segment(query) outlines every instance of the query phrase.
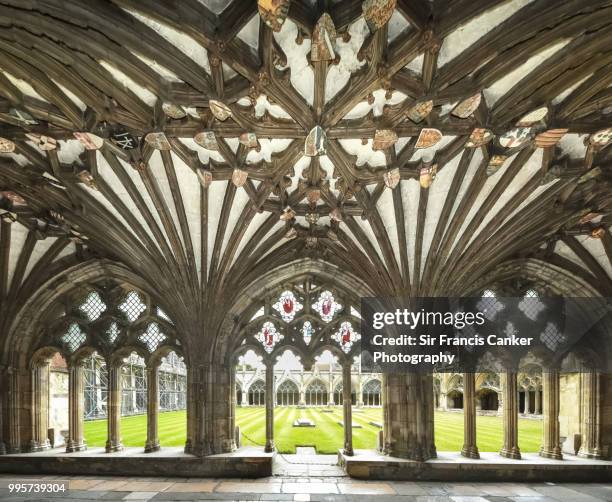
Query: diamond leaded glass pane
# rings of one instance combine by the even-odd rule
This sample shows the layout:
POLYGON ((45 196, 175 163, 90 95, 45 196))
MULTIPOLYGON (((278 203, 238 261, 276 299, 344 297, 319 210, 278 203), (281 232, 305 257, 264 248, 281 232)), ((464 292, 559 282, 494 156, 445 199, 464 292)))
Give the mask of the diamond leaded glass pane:
POLYGON ((137 292, 131 290, 126 297, 123 303, 119 305, 119 309, 125 313, 130 321, 133 322, 137 320, 146 309, 146 306, 137 292))
POLYGON ((79 309, 86 315, 89 321, 94 321, 98 319, 104 311, 106 311, 107 307, 97 292, 93 291, 88 294, 88 295, 84 303, 80 305, 79 309))
POLYGON ((86 335, 81 331, 80 326, 76 323, 72 323, 68 328, 67 332, 60 338, 68 347, 71 352, 75 351, 84 343, 86 339, 86 335))
POLYGON ((118 337, 120 333, 119 327, 118 326, 116 322, 112 322, 108 328, 107 329, 105 333, 109 342, 109 343, 114 344, 118 337))
POLYGON ((273 323, 269 322, 265 322, 262 327, 262 329, 254 336, 263 346, 267 353, 271 353, 277 343, 283 339, 283 335, 279 333, 273 323))
POLYGON ((156 323, 150 323, 147 327, 146 331, 141 335, 140 334, 139 340, 143 342, 147 347, 150 352, 154 352, 167 337, 162 333, 158 324, 156 323))

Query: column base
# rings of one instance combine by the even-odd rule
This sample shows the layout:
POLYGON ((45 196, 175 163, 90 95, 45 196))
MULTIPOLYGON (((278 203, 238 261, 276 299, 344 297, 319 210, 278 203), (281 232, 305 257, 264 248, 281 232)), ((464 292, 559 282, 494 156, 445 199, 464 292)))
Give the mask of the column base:
POLYGON ((145 447, 145 453, 151 453, 155 452, 160 451, 161 448, 159 442, 154 442, 150 443, 148 441, 145 447))
POLYGON ((5 455, 7 452, 5 445, 3 442, 0 442, 0 455, 5 455))
POLYGON ((480 458, 479 450, 478 450, 477 446, 464 446, 461 451, 461 455, 467 458, 478 459, 480 458))
POLYGON ((354 456, 354 452, 352 448, 347 448, 345 447, 342 451, 345 456, 354 456))
POLYGON ((514 447, 509 449, 505 448, 502 449, 499 454, 504 457, 507 458, 520 460, 521 459, 521 455, 520 451, 518 447, 514 447))
POLYGON ((79 443, 71 441, 69 441, 66 447, 66 452, 69 453, 78 452, 87 450, 87 445, 84 441, 79 443))
POLYGON ((51 447, 50 442, 47 440, 43 442, 32 441, 30 444, 30 448, 29 451, 32 452, 40 452, 51 449, 51 447))
POLYGON ((275 447, 274 442, 267 442, 265 446, 264 450, 266 453, 270 453, 275 451, 275 447))
POLYGON ((107 442, 106 447, 105 446, 106 453, 110 453, 122 451, 123 447, 121 443, 117 443, 107 442))
POLYGON ((545 451, 543 447, 540 451, 539 455, 544 458, 556 459, 559 460, 563 459, 563 456, 560 447, 556 447, 545 451))
POLYGON ((601 460, 603 459, 603 455, 601 450, 598 448, 594 449, 585 450, 581 449, 580 449, 578 453, 578 457, 590 459, 601 460))

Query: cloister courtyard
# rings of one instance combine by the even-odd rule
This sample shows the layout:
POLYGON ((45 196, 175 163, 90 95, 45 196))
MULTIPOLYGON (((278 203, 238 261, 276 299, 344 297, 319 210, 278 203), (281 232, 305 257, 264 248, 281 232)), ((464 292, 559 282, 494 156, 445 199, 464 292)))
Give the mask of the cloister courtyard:
MULTIPOLYGON (((318 454, 337 454, 343 443, 342 406, 322 408, 308 408, 284 407, 276 408, 274 434, 278 453, 295 453, 296 446, 313 446, 318 454), (293 423, 300 418, 310 419, 316 427, 294 427, 293 423)), ((435 428, 436 444, 440 451, 456 451, 461 449, 463 442, 463 414, 457 411, 449 412, 438 411, 435 415, 435 428)), ((353 442, 356 449, 374 449, 382 420, 382 408, 353 409, 353 442)), ((265 407, 245 407, 237 409, 236 421, 242 435, 242 444, 246 446, 259 446, 265 444, 265 407)), ((162 412, 159 417, 159 432, 161 444, 168 447, 184 446, 186 434, 186 411, 162 412)), ((499 451, 502 446, 502 418, 495 416, 478 416, 477 421, 478 448, 483 452, 499 451)), ((146 442, 146 415, 136 415, 120 419, 124 446, 143 447, 146 442)), ((520 443, 524 452, 537 452, 541 446, 542 420, 530 418, 520 418, 518 427, 520 443)), ((107 420, 86 421, 84 430, 86 443, 92 447, 102 447, 106 444, 107 420)))

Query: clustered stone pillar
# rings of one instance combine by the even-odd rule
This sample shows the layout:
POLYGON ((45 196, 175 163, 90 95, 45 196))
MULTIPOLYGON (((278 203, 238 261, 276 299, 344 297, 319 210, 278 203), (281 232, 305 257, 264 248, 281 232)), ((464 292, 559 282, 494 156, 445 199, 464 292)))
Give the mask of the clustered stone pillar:
POLYGON ((434 440, 433 403, 433 383, 431 375, 422 375, 414 373, 406 374, 383 374, 384 424, 384 453, 390 456, 420 461, 436 457, 436 452, 434 440))
POLYGON ((582 457, 594 459, 601 459, 603 455, 601 445, 601 374, 594 370, 588 370, 581 373, 583 400, 583 419, 581 435, 582 435, 582 441, 578 455, 582 457))
POLYGON ((7 380, 7 376, 4 369, 0 369, 0 455, 6 454, 6 446, 4 440, 4 414, 6 411, 6 407, 4 399, 4 385, 7 380))
POLYGON ((541 415, 542 414, 541 401, 541 391, 538 389, 536 389, 535 394, 535 412, 533 412, 537 415, 541 415))
POLYGON ((42 451, 50 448, 50 443, 48 437, 49 393, 50 365, 50 361, 44 360, 35 364, 32 368, 32 437, 30 445, 30 450, 34 452, 42 451))
POLYGON ((466 457, 476 459, 480 458, 476 440, 476 406, 475 383, 475 377, 474 373, 464 373, 464 394, 463 398, 464 408, 464 442, 461 454, 466 457))
POLYGON ((554 368, 548 368, 543 371, 542 377, 543 389, 543 444, 540 451, 540 456, 547 458, 558 459, 562 459, 560 440, 559 407, 560 408, 560 386, 558 369, 554 368))
POLYGON ((108 371, 108 386, 107 407, 108 429, 106 448, 106 453, 116 452, 122 450, 120 427, 121 411, 121 364, 114 361, 107 365, 108 371))
POLYGON ((84 397, 84 371, 83 360, 70 363, 69 369, 69 436, 66 447, 67 452, 75 452, 82 451, 87 449, 83 433, 84 397))
POLYGON ((343 397, 343 410, 344 432, 344 454, 348 456, 353 456, 352 429, 352 408, 351 391, 352 393, 351 384, 351 365, 350 361, 344 363, 342 367, 343 397))
POLYGON ((270 452, 274 451, 274 370, 274 363, 271 361, 266 364, 266 387, 265 394, 266 416, 266 436, 265 451, 270 452))
POLYGON ((508 458, 517 459, 521 458, 520 450, 518 444, 518 405, 517 376, 516 372, 507 370, 501 373, 502 390, 504 406, 503 411, 503 429, 504 443, 500 455, 508 458))
POLYGON ((22 404, 22 381, 31 380, 31 373, 26 371, 22 375, 19 370, 9 367, 7 371, 8 377, 7 409, 8 431, 8 444, 7 453, 14 454, 22 452, 20 415, 20 411, 22 404))
POLYGON ((158 432, 159 402, 159 366, 155 360, 147 366, 147 438, 145 446, 145 453, 152 453, 160 450, 160 446, 158 432))

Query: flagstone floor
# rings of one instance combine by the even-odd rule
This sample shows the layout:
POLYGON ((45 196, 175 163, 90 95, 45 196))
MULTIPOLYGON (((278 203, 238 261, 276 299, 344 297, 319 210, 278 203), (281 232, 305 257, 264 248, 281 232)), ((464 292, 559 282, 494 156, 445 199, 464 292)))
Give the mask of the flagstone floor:
POLYGON ((10 502, 45 502, 56 498, 71 500, 92 501, 115 500, 140 501, 204 501, 223 500, 246 501, 271 501, 276 500, 314 502, 357 501, 466 502, 553 502, 561 501, 599 502, 612 500, 612 484, 495 483, 387 482, 369 482, 352 480, 345 477, 327 477, 275 476, 270 478, 255 480, 164 478, 76 477, 43 476, 38 478, 24 476, 18 477, 0 474, 0 500, 10 502), (38 480, 46 483, 65 481, 69 483, 69 489, 63 494, 47 495, 23 494, 17 495, 9 493, 8 484, 18 481, 31 482, 38 480))

